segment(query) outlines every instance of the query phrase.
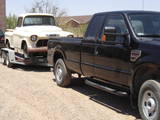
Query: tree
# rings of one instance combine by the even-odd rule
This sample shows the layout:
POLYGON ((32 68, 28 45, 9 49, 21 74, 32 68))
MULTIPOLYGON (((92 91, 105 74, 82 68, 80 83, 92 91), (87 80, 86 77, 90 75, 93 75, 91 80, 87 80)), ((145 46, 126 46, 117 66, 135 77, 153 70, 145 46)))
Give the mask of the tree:
POLYGON ((10 15, 6 17, 6 28, 9 29, 14 29, 16 27, 17 21, 17 17, 15 14, 11 15, 13 14, 8 14, 10 15))
POLYGON ((53 14, 53 15, 56 19, 57 24, 59 25, 60 18, 64 16, 66 16, 67 13, 66 12, 64 9, 60 9, 56 4, 54 4, 52 0, 40 0, 38 1, 34 1, 31 8, 27 10, 26 11, 26 12, 35 13, 46 13, 53 14))

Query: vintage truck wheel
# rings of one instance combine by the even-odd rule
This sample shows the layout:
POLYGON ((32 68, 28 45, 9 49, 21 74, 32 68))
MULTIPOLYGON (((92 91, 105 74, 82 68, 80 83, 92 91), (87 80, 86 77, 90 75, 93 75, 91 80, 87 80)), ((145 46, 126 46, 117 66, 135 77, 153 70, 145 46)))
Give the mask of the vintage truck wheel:
POLYGON ((147 80, 142 86, 139 93, 138 104, 139 111, 141 116, 143 120, 160 120, 160 83, 154 80, 147 80))
POLYGON ((58 86, 64 87, 68 87, 66 86, 70 85, 71 81, 71 72, 70 74, 69 70, 67 70, 66 66, 63 60, 62 59, 58 59, 55 65, 54 71, 55 79, 56 82, 58 86))

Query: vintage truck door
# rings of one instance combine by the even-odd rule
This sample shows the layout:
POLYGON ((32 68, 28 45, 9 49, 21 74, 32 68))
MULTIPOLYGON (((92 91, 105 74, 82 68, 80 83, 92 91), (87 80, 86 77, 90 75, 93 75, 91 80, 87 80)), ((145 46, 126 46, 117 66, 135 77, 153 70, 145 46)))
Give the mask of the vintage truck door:
MULTIPOLYGON (((110 81, 114 83, 125 85, 127 85, 130 72, 129 70, 130 64, 129 62, 130 58, 130 52, 129 48, 124 46, 123 43, 124 40, 126 40, 125 37, 121 36, 113 36, 115 37, 114 40, 112 35, 112 38, 108 38, 111 36, 106 36, 106 40, 102 40, 103 38, 98 41, 95 47, 95 70, 95 76, 98 78, 110 81)), ((105 20, 103 28, 106 27, 107 26, 116 28, 116 33, 118 33, 122 34, 128 32, 127 26, 126 26, 124 18, 122 15, 108 15, 106 20, 105 20)), ((102 29, 101 35, 103 36, 103 33, 104 29, 102 29)))
POLYGON ((102 28, 105 17, 104 15, 95 15, 92 19, 88 27, 87 31, 85 35, 85 37, 82 41, 81 52, 81 69, 84 75, 87 76, 94 76, 95 72, 94 74, 94 59, 95 45, 99 35, 99 32, 102 28))

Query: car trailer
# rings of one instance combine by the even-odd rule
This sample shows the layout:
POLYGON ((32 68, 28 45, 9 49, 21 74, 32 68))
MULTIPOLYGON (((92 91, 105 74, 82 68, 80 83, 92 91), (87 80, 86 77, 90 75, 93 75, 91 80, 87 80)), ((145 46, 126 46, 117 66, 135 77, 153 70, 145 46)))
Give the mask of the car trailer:
POLYGON ((7 48, 2 48, 0 51, 0 55, 2 64, 3 64, 9 67, 9 68, 14 67, 12 66, 17 64, 22 65, 30 65, 43 66, 52 67, 48 64, 47 59, 47 57, 41 56, 36 56, 29 58, 25 58, 23 54, 18 53, 11 49, 7 48))

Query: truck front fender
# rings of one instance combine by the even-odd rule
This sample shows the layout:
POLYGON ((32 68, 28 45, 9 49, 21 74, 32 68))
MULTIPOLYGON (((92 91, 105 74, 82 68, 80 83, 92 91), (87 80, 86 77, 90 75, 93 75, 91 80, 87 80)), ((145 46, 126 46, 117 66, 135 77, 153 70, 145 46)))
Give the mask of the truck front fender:
POLYGON ((141 58, 138 60, 136 62, 133 66, 132 71, 133 69, 132 74, 132 79, 129 84, 130 86, 132 85, 134 80, 136 79, 137 73, 143 75, 141 74, 146 74, 150 72, 151 74, 151 71, 153 75, 155 71, 160 71, 160 57, 158 56, 147 56, 142 58, 141 58), (139 72, 140 71, 142 72, 139 72), (144 72, 146 73, 143 73, 144 72))
MULTIPOLYGON (((132 77, 131 81, 129 81, 131 96, 132 101, 133 103, 131 104, 135 105, 137 104, 137 100, 139 91, 142 84, 148 79, 159 79, 160 73, 160 59, 154 59, 156 58, 152 56, 153 57, 147 57, 139 59, 134 65, 132 71, 133 69, 132 73, 132 77)), ((158 56, 156 57, 158 58, 158 56)))

